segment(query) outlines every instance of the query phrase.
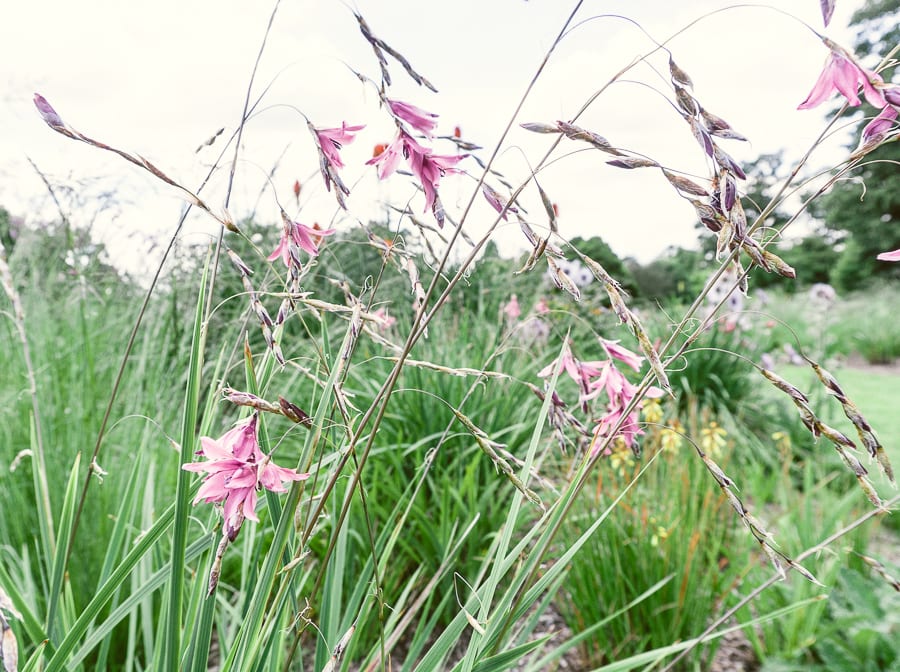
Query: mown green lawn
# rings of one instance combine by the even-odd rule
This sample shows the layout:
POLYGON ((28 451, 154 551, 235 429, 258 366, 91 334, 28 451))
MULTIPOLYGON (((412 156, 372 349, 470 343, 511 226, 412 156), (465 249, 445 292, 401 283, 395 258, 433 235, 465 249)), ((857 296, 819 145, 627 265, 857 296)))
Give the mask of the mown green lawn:
MULTIPOLYGON (((850 399, 855 403, 872 426, 885 448, 896 471, 900 470, 900 370, 892 367, 873 367, 859 368, 843 367, 829 370, 837 379, 850 399)), ((809 368, 798 366, 784 366, 783 375, 805 392, 809 392, 818 381, 809 368)), ((851 425, 844 417, 839 418, 843 421, 839 425, 837 416, 832 416, 837 427, 852 437, 856 435, 851 425)), ((839 405, 835 403, 834 407, 839 414, 839 405)))

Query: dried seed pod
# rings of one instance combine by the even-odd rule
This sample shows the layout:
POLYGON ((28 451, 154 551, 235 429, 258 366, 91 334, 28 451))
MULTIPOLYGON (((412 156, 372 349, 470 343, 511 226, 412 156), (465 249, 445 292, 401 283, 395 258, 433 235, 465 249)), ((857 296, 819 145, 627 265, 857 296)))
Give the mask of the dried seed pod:
POLYGON ((627 169, 633 169, 647 167, 659 167, 659 164, 655 161, 650 159, 639 157, 626 157, 612 161, 607 161, 606 163, 611 166, 627 169))
POLYGON ((577 286, 568 276, 556 263, 551 257, 545 257, 550 270, 550 275, 551 279, 558 288, 563 290, 570 294, 576 301, 580 301, 581 293, 577 286))
POLYGON ((562 131, 555 125, 536 122, 521 123, 519 126, 526 130, 537 133, 548 134, 558 134, 562 131))
POLYGON ((781 276, 792 279, 796 278, 796 270, 778 256, 772 253, 767 250, 763 250, 762 253, 764 259, 769 268, 781 276))
POLYGON ((698 114, 701 108, 690 92, 677 84, 674 84, 674 88, 676 96, 676 101, 678 105, 684 113, 690 116, 694 116, 698 114))
POLYGON ((557 121, 557 127, 561 131, 570 139, 583 141, 588 143, 600 150, 618 156, 625 156, 622 152, 615 148, 603 137, 597 134, 570 123, 562 121, 557 121))
POLYGON ((670 183, 681 192, 699 196, 708 197, 709 194, 707 190, 694 182, 684 177, 675 174, 663 168, 663 173, 670 183))
POLYGON ((692 88, 693 84, 691 79, 686 72, 679 67, 669 55, 669 68, 672 81, 683 86, 692 88))
POLYGON ((819 379, 830 393, 839 401, 846 416, 855 427, 860 439, 870 456, 877 460, 882 470, 891 482, 895 482, 893 469, 882 445, 869 424, 863 416, 856 405, 849 399, 833 375, 809 358, 805 357, 806 361, 810 364, 819 379))
POLYGON ((732 139, 742 141, 747 141, 747 138, 733 129, 729 124, 719 117, 710 113, 701 107, 700 114, 704 124, 711 134, 715 136, 727 139, 732 139))
POLYGON ((820 435, 819 421, 811 409, 808 397, 797 388, 781 377, 768 369, 760 368, 758 371, 778 389, 786 393, 797 408, 800 414, 802 422, 812 434, 815 439, 820 435))

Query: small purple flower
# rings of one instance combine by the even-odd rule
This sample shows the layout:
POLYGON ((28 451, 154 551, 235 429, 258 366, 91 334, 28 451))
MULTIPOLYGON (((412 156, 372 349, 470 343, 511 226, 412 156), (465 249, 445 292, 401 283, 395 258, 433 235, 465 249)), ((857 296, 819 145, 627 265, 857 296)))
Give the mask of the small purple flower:
POLYGON ((823 17, 824 26, 827 27, 832 17, 835 8, 835 4, 836 0, 820 0, 820 6, 823 17))
POLYGON ((312 127, 311 128, 321 150, 332 167, 336 169, 345 167, 338 152, 344 145, 351 143, 355 138, 354 134, 366 127, 363 125, 347 126, 346 122, 342 122, 341 128, 330 128, 320 129, 312 127))
POLYGON ((217 440, 209 437, 201 437, 201 449, 197 454, 206 457, 205 461, 182 464, 183 470, 208 473, 194 501, 195 505, 201 501, 209 503, 223 502, 224 533, 233 541, 245 519, 258 521, 255 511, 258 498, 257 491, 262 488, 275 492, 286 492, 284 482, 305 480, 310 474, 300 474, 291 469, 279 467, 271 461, 271 456, 262 454, 257 437, 257 414, 254 413, 248 420, 227 432, 217 440))
POLYGON ((805 100, 799 105, 797 109, 811 109, 825 101, 836 91, 842 94, 851 106, 857 106, 861 103, 857 89, 862 85, 864 94, 869 103, 878 108, 883 108, 886 104, 884 95, 875 86, 884 83, 879 75, 856 64, 843 49, 828 40, 824 41, 831 51, 824 67, 812 90, 805 100))
POLYGON ((413 128, 424 134, 428 138, 433 137, 433 132, 437 125, 436 119, 439 115, 428 112, 418 107, 405 102, 388 99, 388 105, 393 115, 397 118, 407 123, 413 128))
MULTIPOLYGON (((440 155, 432 154, 430 150, 423 151, 414 151, 407 143, 408 159, 410 169, 419 179, 425 193, 426 203, 426 210, 430 209, 434 212, 440 179, 448 172, 456 172, 455 165, 466 155, 440 155)), ((425 149, 416 143, 416 149, 425 149)), ((440 216, 438 223, 442 223, 440 216)))

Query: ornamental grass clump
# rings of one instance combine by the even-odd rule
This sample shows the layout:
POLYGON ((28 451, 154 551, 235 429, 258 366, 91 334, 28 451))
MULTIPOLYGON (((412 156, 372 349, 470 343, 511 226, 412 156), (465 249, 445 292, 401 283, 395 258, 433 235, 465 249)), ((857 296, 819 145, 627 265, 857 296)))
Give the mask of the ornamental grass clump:
MULTIPOLYGON (((634 629, 657 628, 653 637, 634 631, 635 649, 608 642, 586 648, 623 669, 646 665, 675 667, 767 586, 795 572, 817 589, 821 586, 803 560, 863 523, 870 513, 795 556, 782 551, 725 450, 730 433, 711 418, 689 436, 675 419, 661 426, 674 397, 693 394, 673 374, 711 351, 698 345, 735 293, 746 294, 755 274, 797 275, 771 248, 807 205, 894 135, 890 116, 897 88, 826 37, 827 66, 801 108, 817 106, 838 91, 853 106, 862 94, 883 108, 856 151, 814 185, 816 191, 777 232, 763 225, 788 194, 803 189, 809 158, 835 122, 833 118, 755 220, 743 209, 745 169, 728 151, 747 138, 705 107, 712 95, 681 66, 671 39, 656 42, 562 120, 524 120, 519 114, 556 51, 574 31, 591 30, 582 2, 576 2, 491 150, 485 151, 436 113, 435 85, 357 11, 352 16, 375 58, 351 68, 347 79, 374 98, 371 112, 393 123, 393 139, 370 137, 368 118, 312 120, 292 100, 287 106, 313 139, 311 181, 320 179, 334 219, 320 226, 305 210, 306 186, 296 179, 284 195, 269 177, 259 200, 277 222, 259 238, 246 232, 261 222, 237 220, 236 169, 270 88, 255 101, 256 67, 229 148, 228 178, 217 209, 207 180, 192 190, 140 155, 121 150, 74 130, 42 95, 34 94, 37 111, 51 131, 114 154, 173 188, 189 203, 171 239, 179 237, 188 209, 198 209, 218 227, 214 243, 195 265, 197 280, 193 317, 180 316, 191 335, 183 389, 166 376, 158 395, 179 397, 181 418, 162 427, 155 443, 178 456, 165 495, 156 500, 142 462, 164 463, 151 454, 125 464, 131 469, 93 592, 73 595, 70 569, 88 531, 85 504, 111 475, 105 442, 114 410, 128 399, 122 383, 147 307, 161 290, 154 278, 126 343, 92 452, 76 457, 54 506, 46 476, 42 415, 24 316, 4 261, 0 266, 31 383, 34 498, 39 513, 37 580, 29 584, 5 569, 0 574, 3 665, 54 672, 105 662, 128 669, 193 670, 454 670, 549 669, 615 618, 634 629), (682 314, 652 321, 607 268, 572 246, 549 179, 549 168, 574 147, 602 158, 598 180, 623 170, 655 175, 693 210, 715 249, 717 271, 682 314), (614 84, 639 76, 646 65, 665 114, 675 115, 703 175, 654 157, 657 147, 628 147, 583 114, 614 84), (528 255, 509 275, 545 274, 553 302, 497 287, 492 308, 464 313, 481 256, 504 228, 512 229, 528 255), (565 642, 540 623, 542 614, 558 611, 581 553, 597 562, 590 570, 615 585, 609 613, 595 613, 565 642), (760 548, 771 576, 732 601, 731 587, 744 587, 717 558, 733 542, 726 504, 760 548), (674 564, 654 585, 634 594, 611 567, 603 540, 630 547, 648 572, 674 564), (632 608, 675 586, 677 628, 663 631, 632 608), (243 313, 212 330, 215 289, 230 273, 243 313), (382 229, 362 202, 366 184, 389 180, 405 197, 384 202, 382 229), (526 149, 518 170, 498 160, 521 129, 547 144, 539 154, 526 149), (377 149, 366 162, 352 162, 344 147, 371 142, 377 149), (365 262, 340 262, 349 228, 365 262), (543 326, 524 339, 523 307, 543 326), (585 501, 598 476, 615 487, 585 501), (566 307, 600 296, 581 316, 566 307), (121 661, 111 647, 122 635, 128 641, 121 661), (599 291, 584 290, 592 275, 599 291)), ((734 365, 755 368, 794 403, 808 432, 831 441, 879 514, 894 505, 854 454, 856 443, 818 418, 806 395, 777 374, 733 352, 734 365)), ((808 358, 826 393, 834 396, 889 482, 894 474, 875 432, 832 375, 808 358)), ((748 618, 747 628, 804 606, 800 602, 748 618)), ((833 7, 822 2, 826 24, 833 7)))

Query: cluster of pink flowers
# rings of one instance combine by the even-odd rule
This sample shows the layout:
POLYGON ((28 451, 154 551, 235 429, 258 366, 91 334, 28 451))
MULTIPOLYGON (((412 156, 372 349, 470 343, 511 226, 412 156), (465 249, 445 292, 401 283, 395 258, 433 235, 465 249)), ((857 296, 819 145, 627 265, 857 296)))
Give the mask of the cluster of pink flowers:
MULTIPOLYGON (((897 134, 898 113, 900 113, 900 87, 892 84, 886 84, 878 74, 859 65, 850 53, 825 37, 824 41, 830 52, 824 68, 809 95, 798 107, 798 109, 809 109, 817 106, 838 92, 846 98, 849 105, 854 106, 860 105, 859 88, 862 87, 864 97, 872 105, 880 109, 880 113, 863 128, 859 153, 865 153, 879 145, 891 136, 897 134)), ((884 261, 900 261, 900 249, 879 254, 877 258, 884 261)))
POLYGON ((258 498, 257 493, 262 488, 275 492, 286 492, 284 482, 305 480, 310 474, 301 474, 292 469, 279 467, 271 461, 271 455, 262 454, 257 437, 257 416, 255 412, 249 419, 230 430, 217 440, 209 437, 201 437, 201 449, 196 453, 204 457, 205 461, 186 463, 182 468, 187 471, 206 472, 206 477, 194 501, 195 505, 201 501, 209 503, 223 502, 224 532, 233 542, 245 518, 259 522, 255 510, 258 498))
MULTIPOLYGON (((612 341, 600 338, 600 343, 609 359, 584 362, 577 359, 572 352, 570 344, 566 344, 562 356, 539 372, 538 377, 547 378, 564 370, 580 387, 579 401, 585 414, 590 411, 588 402, 605 393, 607 400, 604 414, 595 421, 594 436, 600 438, 613 438, 620 437, 628 448, 634 447, 636 437, 644 433, 638 423, 642 401, 626 412, 637 393, 637 387, 630 383, 617 367, 614 359, 639 372, 644 358, 612 341)), ((663 391, 655 387, 650 387, 645 394, 645 398, 657 398, 663 396, 663 391)))
POLYGON ((376 165, 379 179, 385 179, 396 171, 401 158, 405 159, 409 168, 419 181, 425 194, 426 204, 425 210, 431 209, 439 225, 443 226, 444 212, 438 193, 439 183, 444 174, 456 171, 455 165, 467 155, 442 155, 434 154, 431 149, 417 142, 411 135, 410 128, 420 132, 427 138, 431 138, 435 127, 437 115, 407 103, 387 99, 387 105, 398 126, 397 136, 384 150, 368 161, 366 165, 376 165))

